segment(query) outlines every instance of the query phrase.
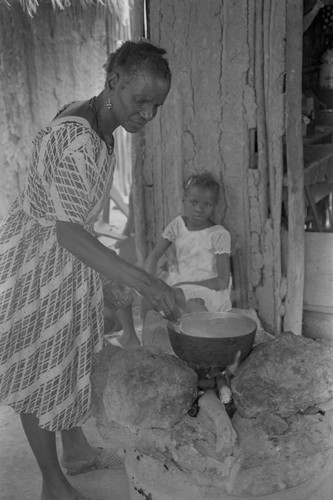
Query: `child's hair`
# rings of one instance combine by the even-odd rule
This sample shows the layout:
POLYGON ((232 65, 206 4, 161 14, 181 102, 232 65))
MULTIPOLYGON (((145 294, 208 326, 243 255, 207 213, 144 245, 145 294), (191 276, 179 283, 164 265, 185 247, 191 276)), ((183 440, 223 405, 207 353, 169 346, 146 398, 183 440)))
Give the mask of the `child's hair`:
POLYGON ((215 197, 216 203, 218 202, 219 198, 220 190, 220 186, 218 182, 214 178, 211 173, 205 171, 205 173, 193 175, 189 177, 189 179, 185 182, 184 187, 184 192, 185 196, 186 196, 190 188, 195 186, 203 189, 207 189, 213 192, 215 197))

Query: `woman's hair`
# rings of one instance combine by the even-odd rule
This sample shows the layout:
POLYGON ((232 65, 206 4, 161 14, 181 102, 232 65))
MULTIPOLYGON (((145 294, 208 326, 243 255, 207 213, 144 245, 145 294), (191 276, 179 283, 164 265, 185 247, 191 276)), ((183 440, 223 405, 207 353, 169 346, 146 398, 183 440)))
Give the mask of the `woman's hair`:
POLYGON ((203 189, 207 189, 213 192, 217 203, 219 199, 220 190, 220 186, 218 182, 214 178, 211 173, 205 171, 205 173, 193 175, 185 182, 184 187, 184 192, 185 196, 186 196, 190 188, 195 187, 199 187, 203 189))
POLYGON ((163 56, 167 52, 163 49, 155 46, 146 41, 133 42, 131 41, 125 41, 115 52, 111 53, 104 67, 107 73, 107 74, 120 68, 130 76, 140 70, 150 71, 153 74, 161 77, 167 80, 171 80, 171 74, 168 62, 163 56))

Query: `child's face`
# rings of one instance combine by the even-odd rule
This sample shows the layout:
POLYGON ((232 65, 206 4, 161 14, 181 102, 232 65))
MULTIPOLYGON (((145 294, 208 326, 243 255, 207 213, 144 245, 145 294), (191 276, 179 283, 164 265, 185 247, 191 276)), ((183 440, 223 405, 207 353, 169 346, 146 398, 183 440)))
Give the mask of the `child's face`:
POLYGON ((188 218, 191 225, 197 228, 204 227, 207 223, 208 219, 212 216, 216 203, 215 195, 210 189, 203 188, 196 186, 194 186, 189 188, 184 200, 184 204, 185 214, 188 218))

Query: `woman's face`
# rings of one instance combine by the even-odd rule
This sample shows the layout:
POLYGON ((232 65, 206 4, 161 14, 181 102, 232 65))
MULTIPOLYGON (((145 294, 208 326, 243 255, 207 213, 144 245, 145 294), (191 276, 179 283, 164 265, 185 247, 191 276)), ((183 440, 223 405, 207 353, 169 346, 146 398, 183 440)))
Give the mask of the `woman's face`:
POLYGON ((136 133, 144 126, 155 117, 158 109, 164 102, 170 89, 170 81, 145 71, 140 71, 129 78, 123 74, 117 74, 117 82, 110 83, 112 87, 112 96, 111 101, 113 105, 111 111, 118 125, 121 125, 127 132, 136 133))

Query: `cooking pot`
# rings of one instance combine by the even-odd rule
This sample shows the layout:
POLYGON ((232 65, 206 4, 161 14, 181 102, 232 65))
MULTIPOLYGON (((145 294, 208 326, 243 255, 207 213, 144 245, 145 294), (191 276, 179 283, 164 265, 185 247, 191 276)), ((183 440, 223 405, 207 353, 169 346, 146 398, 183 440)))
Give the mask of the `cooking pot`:
POLYGON ((254 341, 257 325, 255 321, 247 316, 236 313, 228 312, 199 312, 184 314, 181 318, 179 324, 174 324, 168 321, 168 332, 171 345, 176 355, 195 369, 199 369, 218 368, 223 370, 234 362, 237 352, 241 350, 240 361, 244 360, 252 349, 254 341))

